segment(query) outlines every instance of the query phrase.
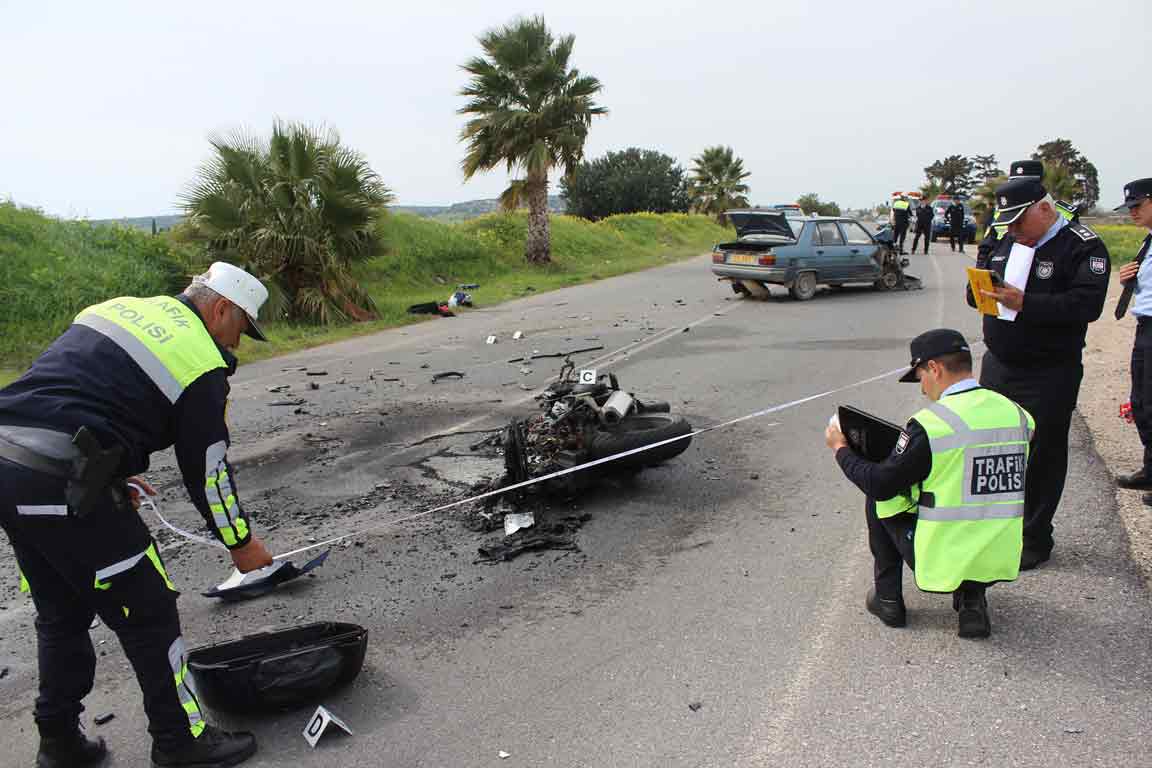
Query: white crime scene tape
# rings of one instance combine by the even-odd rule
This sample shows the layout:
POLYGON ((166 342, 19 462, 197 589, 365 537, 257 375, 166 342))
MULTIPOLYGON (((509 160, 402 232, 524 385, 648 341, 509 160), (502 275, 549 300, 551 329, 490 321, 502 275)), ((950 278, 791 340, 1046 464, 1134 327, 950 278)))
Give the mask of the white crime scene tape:
MULTIPOLYGON (((908 370, 906 365, 893 370, 822 392, 779 404, 687 433, 541 476, 455 501, 354 531, 316 543, 312 543, 274 556, 273 560, 279 560, 314 549, 329 546, 345 540, 375 532, 436 513, 523 488, 676 442, 786 410, 857 387, 878 381, 908 370)), ((155 502, 145 494, 140 486, 129 484, 139 492, 141 501, 150 508, 163 525, 181 537, 199 544, 216 548, 225 548, 222 543, 187 531, 174 525, 164 518, 155 502)))

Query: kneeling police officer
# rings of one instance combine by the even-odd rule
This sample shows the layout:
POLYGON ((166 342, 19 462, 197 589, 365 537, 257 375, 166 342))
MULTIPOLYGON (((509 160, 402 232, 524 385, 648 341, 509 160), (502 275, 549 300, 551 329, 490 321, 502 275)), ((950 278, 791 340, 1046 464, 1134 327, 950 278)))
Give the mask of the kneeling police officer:
POLYGON ((988 585, 1017 579, 1022 545, 1025 470, 1034 422, 1026 411, 1008 398, 980 386, 972 377, 972 357, 966 339, 955 330, 941 329, 927 331, 910 342, 911 366, 900 382, 920 382, 922 393, 933 402, 910 418, 889 458, 877 463, 856 454, 837 425, 829 424, 825 438, 844 474, 865 493, 869 544, 874 558, 874 587, 867 593, 866 608, 889 627, 904 627, 907 619, 902 593, 902 563, 914 571, 917 587, 926 592, 952 593, 960 638, 984 638, 992 632, 985 594, 988 585))

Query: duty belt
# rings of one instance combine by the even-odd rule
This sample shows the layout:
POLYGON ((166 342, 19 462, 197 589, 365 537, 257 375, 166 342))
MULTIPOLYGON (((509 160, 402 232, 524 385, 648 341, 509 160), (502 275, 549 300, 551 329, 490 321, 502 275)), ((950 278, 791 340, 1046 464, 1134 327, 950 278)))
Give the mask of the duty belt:
POLYGON ((78 451, 72 443, 72 438, 65 433, 40 428, 5 426, 0 426, 0 457, 27 469, 53 476, 67 479, 71 476, 73 463, 78 451))

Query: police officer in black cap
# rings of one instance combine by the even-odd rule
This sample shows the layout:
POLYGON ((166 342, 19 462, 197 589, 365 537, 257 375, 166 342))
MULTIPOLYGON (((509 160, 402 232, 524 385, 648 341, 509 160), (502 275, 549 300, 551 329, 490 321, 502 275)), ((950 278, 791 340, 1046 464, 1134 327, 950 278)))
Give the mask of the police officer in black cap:
MULTIPOLYGON (((978 257, 976 266, 994 271, 1002 280, 990 293, 1006 312, 982 318, 987 351, 983 358, 980 384, 1012 398, 1036 418, 1036 431, 1027 472, 1022 569, 1030 569, 1049 559, 1054 544, 1052 521, 1065 484, 1070 423, 1083 373, 1082 354, 1088 324, 1100 316, 1107 291, 1111 265, 1106 247, 1092 230, 1061 215, 1048 191, 1034 178, 1015 178, 997 188, 994 226, 1007 228, 991 252, 978 257), (1024 284, 1015 286, 1003 280, 1010 263, 1027 269, 1024 284)), ((967 302, 976 307, 970 287, 967 302)))
MULTIPOLYGON (((1116 319, 1121 319, 1132 303, 1132 311, 1138 321, 1131 359, 1131 390, 1130 399, 1133 417, 1144 449, 1143 467, 1134 473, 1117 477, 1119 487, 1152 491, 1152 265, 1152 260, 1147 258, 1152 240, 1152 177, 1131 181, 1124 189, 1124 203, 1114 210, 1127 209, 1133 222, 1149 230, 1134 260, 1120 268, 1119 278, 1124 287, 1115 312, 1116 319)), ((1152 506, 1152 493, 1144 493, 1143 500, 1146 505, 1152 506)))
POLYGON ((902 595, 902 573, 905 562, 915 572, 917 585, 922 591, 952 593, 961 638, 986 638, 991 630, 985 591, 989 584, 1014 580, 1019 573, 1025 464, 1032 421, 1020 407, 999 394, 982 388, 972 376, 972 354, 963 334, 951 329, 934 329, 921 334, 910 343, 911 365, 901 382, 917 382, 930 404, 910 419, 887 459, 877 462, 856 453, 835 421, 826 429, 826 441, 845 475, 865 493, 869 545, 874 559, 874 586, 866 597, 865 608, 891 628, 906 624, 906 609, 902 595), (1001 459, 998 481, 976 490, 989 459, 1001 459), (988 452, 988 433, 995 431, 998 444, 988 452), (980 430, 968 427, 972 420, 980 424, 980 430), (965 449, 980 444, 979 452, 965 449))

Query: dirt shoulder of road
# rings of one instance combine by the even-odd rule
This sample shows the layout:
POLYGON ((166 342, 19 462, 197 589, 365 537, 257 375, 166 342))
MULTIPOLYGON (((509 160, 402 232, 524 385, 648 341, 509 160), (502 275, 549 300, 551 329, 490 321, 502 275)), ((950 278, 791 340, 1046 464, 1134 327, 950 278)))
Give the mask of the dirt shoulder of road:
MULTIPOLYGON (((1112 313, 1120 292, 1120 283, 1114 277, 1102 318, 1089 326, 1084 357, 1085 374, 1078 402, 1078 409, 1088 425, 1097 452, 1113 475, 1128 473, 1141 467, 1143 450, 1135 427, 1119 419, 1119 408, 1129 400, 1130 385, 1129 372, 1130 357, 1136 322, 1131 314, 1117 322, 1112 313)), ((1141 491, 1116 489, 1116 502, 1129 542, 1130 551, 1148 586, 1152 590, 1152 507, 1144 506, 1141 491)))

